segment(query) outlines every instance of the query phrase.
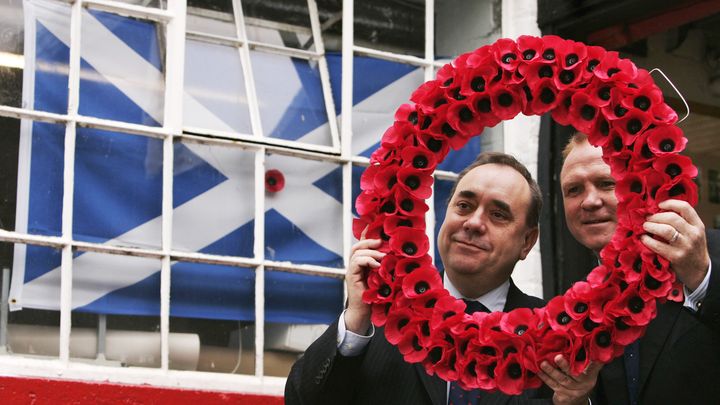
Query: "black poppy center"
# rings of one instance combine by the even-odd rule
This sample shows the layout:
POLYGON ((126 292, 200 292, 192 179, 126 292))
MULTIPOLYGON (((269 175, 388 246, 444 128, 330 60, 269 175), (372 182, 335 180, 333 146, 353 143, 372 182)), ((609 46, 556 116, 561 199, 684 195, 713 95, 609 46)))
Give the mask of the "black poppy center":
POLYGON ((670 197, 674 197, 682 195, 685 193, 685 189, 683 185, 681 184, 677 184, 670 189, 668 193, 670 197))
POLYGON ((471 110, 467 107, 463 107, 459 112, 459 117, 462 122, 468 122, 472 120, 473 116, 471 110))
POLYGON ((394 203, 391 201, 387 201, 381 208, 381 212, 387 213, 391 213, 395 211, 396 207, 394 203))
POLYGON ((672 178, 673 178, 679 175, 682 171, 680 167, 676 164, 672 163, 667 166, 665 172, 672 178))
POLYGON ((426 129, 431 125, 432 121, 431 117, 425 117, 421 126, 421 130, 425 130, 426 129))
POLYGON ((588 305, 587 304, 582 302, 577 302, 574 307, 574 311, 579 314, 581 314, 587 311, 588 307, 588 305))
POLYGON ((536 51, 532 49, 528 49, 524 51, 523 52, 523 57, 525 60, 529 60, 533 59, 536 54, 536 51))
POLYGON ((484 98, 480 100, 479 100, 477 104, 477 108, 479 111, 483 113, 487 113, 491 111, 491 103, 489 98, 484 98))
POLYGON ((604 348, 609 347, 611 343, 611 337, 610 333, 606 331, 602 331, 596 335, 595 340, 598 346, 604 348))
POLYGON ((447 123, 444 123, 442 127, 442 133, 445 135, 449 137, 454 137, 452 136, 456 135, 456 131, 447 123))
POLYGON ((610 87, 605 86, 605 87, 600 88, 598 91, 598 97, 605 101, 609 100, 611 95, 610 91, 610 87))
POLYGON ((387 187, 388 189, 392 189, 395 185, 397 183, 397 179, 396 176, 393 175, 388 181, 387 183, 387 187))
POLYGON ((599 65, 600 61, 596 59, 593 59, 588 62, 587 69, 588 72, 593 72, 595 68, 599 65))
POLYGON ((585 318, 583 322, 583 328, 588 332, 590 332, 600 325, 589 318, 585 318))
POLYGON ((408 115, 408 121, 415 125, 418 123, 418 115, 416 111, 414 111, 408 115))
POLYGON ((426 168, 429 162, 428 161, 427 157, 426 157, 422 155, 417 155, 413 160, 413 165, 414 167, 419 169, 426 168))
POLYGON ((504 107, 508 107, 512 105, 513 103, 513 98, 511 94, 506 92, 504 92, 498 96, 498 101, 500 105, 504 107))
POLYGON ((561 72, 559 76, 560 80, 563 84, 569 84, 573 82, 575 78, 575 74, 573 71, 569 70, 565 70, 561 72))
POLYGON ((670 152, 674 150, 675 146, 675 144, 673 140, 669 139, 666 139, 660 142, 660 149, 664 152, 670 152))
POLYGON ((443 84, 443 86, 447 87, 451 85, 453 82, 453 78, 451 77, 452 78, 448 78, 443 84))
POLYGON ((551 67, 546 65, 543 65, 538 71, 538 76, 541 78, 546 78, 544 77, 551 78, 553 75, 553 71, 551 67))
POLYGON ((616 152, 618 152, 622 149, 623 145, 622 140, 620 137, 616 137, 614 138, 613 139, 613 147, 616 152))
POLYGON ((581 117, 587 121, 592 120, 595 116, 596 112, 596 108, 590 105, 585 104, 581 109, 581 117))
POLYGON ((427 142, 427 148, 433 152, 439 152, 442 148, 442 141, 434 138, 430 138, 427 142))
POLYGON ((578 55, 574 54, 570 54, 566 56, 566 65, 569 67, 573 65, 579 61, 579 59, 578 55))
POLYGON ((402 250, 405 254, 409 255, 413 255, 418 252, 417 251, 417 247, 414 243, 410 242, 407 242, 402 245, 402 250))
POLYGON ((508 366, 507 373, 508 371, 508 376, 512 379, 518 379, 522 377, 522 369, 520 365, 516 363, 513 363, 508 366))
POLYGON ((528 329, 528 326, 526 325, 519 325, 515 328, 514 333, 520 336, 524 334, 528 329))
POLYGON ((407 227, 412 227, 413 225, 412 221, 411 221, 408 219, 404 219, 399 221, 398 222, 398 226, 407 227))
POLYGON ((567 325, 571 320, 571 318, 566 312, 562 311, 557 317, 557 322, 561 325, 567 325))
POLYGON ((554 93, 550 88, 546 87, 541 91, 540 98, 540 100, 545 104, 550 104, 554 102, 556 98, 555 94, 554 93))
POLYGON ((413 201, 409 199, 406 199, 402 201, 400 205, 403 210, 406 211, 410 212, 411 211, 414 209, 414 205, 413 201))
POLYGON ((476 77, 472 79, 471 84, 471 89, 476 92, 481 92, 485 90, 485 85, 486 83, 484 78, 482 77, 476 77))
POLYGON ((442 357, 442 349, 439 347, 435 347, 429 352, 429 356, 432 363, 436 363, 440 361, 442 357))
POLYGON ((511 53, 508 53, 502 56, 502 62, 506 64, 510 63, 512 61, 517 59, 517 57, 515 54, 511 53))
POLYGON ((419 187, 421 183, 419 178, 418 177, 414 175, 410 175, 405 179, 405 183, 411 190, 415 190, 419 187))
POLYGON ((642 127, 642 122, 638 119, 634 118, 634 119, 629 120, 627 124, 627 129, 629 133, 634 135, 635 134, 639 132, 642 127))
POLYGON ((633 103, 635 107, 640 109, 644 111, 646 111, 649 109, 651 102, 649 98, 641 95, 635 98, 633 103))
POLYGON ((378 292, 380 296, 384 297, 388 297, 391 293, 392 290, 391 289, 387 284, 383 284, 379 289, 378 292))
POLYGON ((623 107, 619 105, 617 106, 616 106, 614 111, 616 116, 618 117, 622 117, 629 111, 623 107))
POLYGON ((426 292, 429 288, 429 284, 427 282, 423 281, 416 283, 414 290, 416 294, 422 294, 426 292))
POLYGON ((548 49, 543 52, 542 57, 546 60, 550 61, 555 59, 555 53, 554 49, 548 49))
POLYGON ((650 290, 655 290, 659 288, 662 285, 661 282, 649 275, 646 275, 644 282, 645 282, 645 286, 650 290))
POLYGON ((642 183, 639 181, 637 180, 633 182, 632 183, 630 187, 630 191, 634 193, 641 193, 642 191, 642 183))
POLYGON ((628 306, 631 312, 635 313, 636 314, 641 312, 644 308, 645 304, 643 300, 639 297, 637 296, 633 296, 628 302, 628 306))

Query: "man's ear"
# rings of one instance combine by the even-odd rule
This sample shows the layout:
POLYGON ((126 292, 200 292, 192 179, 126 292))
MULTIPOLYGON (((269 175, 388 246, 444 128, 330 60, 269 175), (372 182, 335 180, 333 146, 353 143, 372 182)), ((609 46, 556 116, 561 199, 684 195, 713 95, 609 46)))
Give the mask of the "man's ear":
POLYGON ((540 227, 536 226, 529 229, 525 231, 524 238, 522 248, 520 254, 519 260, 524 260, 527 256, 537 241, 539 234, 539 228, 540 227))

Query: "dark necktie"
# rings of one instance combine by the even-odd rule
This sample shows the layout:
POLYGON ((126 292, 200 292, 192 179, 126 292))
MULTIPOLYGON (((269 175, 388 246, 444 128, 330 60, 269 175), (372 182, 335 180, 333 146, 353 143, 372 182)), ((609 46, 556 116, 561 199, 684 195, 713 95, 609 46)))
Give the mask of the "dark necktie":
POLYGON ((628 392, 631 405, 638 405, 639 375, 639 340, 637 340, 624 348, 624 362, 626 373, 628 392))
MULTIPOLYGON (((450 387, 448 401, 448 405, 477 405, 481 395, 481 391, 476 389, 472 390, 466 390, 462 388, 455 382, 451 382, 450 387)), ((463 300, 467 306, 465 312, 469 314, 476 312, 490 312, 488 308, 478 301, 463 300)))

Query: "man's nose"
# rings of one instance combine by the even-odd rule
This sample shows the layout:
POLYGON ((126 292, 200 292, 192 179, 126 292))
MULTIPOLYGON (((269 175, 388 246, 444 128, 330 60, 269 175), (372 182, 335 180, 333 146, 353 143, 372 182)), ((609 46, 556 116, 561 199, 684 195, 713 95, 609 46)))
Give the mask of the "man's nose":
POLYGON ((487 231, 486 220, 485 216, 482 210, 478 210, 475 212, 466 219, 463 225, 463 229, 468 232, 483 234, 487 231))
POLYGON ((600 208, 603 204, 603 199, 601 193, 594 187, 587 188, 587 192, 581 203, 581 207, 586 210, 594 210, 600 208))

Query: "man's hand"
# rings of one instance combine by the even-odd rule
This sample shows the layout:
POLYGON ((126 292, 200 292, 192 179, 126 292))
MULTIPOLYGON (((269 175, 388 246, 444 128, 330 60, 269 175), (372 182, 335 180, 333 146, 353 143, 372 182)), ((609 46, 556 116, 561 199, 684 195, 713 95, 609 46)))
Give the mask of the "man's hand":
POLYGON ((659 208, 668 211, 655 214, 649 217, 643 225, 645 231, 666 241, 655 239, 647 235, 641 237, 642 242, 651 250, 669 260, 672 268, 678 278, 690 291, 694 291, 701 283, 707 272, 710 262, 705 233, 705 228, 697 213, 689 203, 679 200, 669 200, 659 203, 659 208))
POLYGON ((553 400, 553 405, 587 405, 589 402, 589 395, 596 383, 599 372, 603 365, 599 363, 590 362, 584 372, 577 376, 571 376, 569 362, 561 355, 557 355, 554 359, 556 367, 545 361, 540 364, 541 369, 538 374, 539 378, 554 391, 553 400))
POLYGON ((363 292, 368 289, 366 279, 367 271, 371 269, 380 267, 380 261, 386 254, 373 249, 378 248, 381 244, 381 240, 377 239, 368 239, 366 240, 361 240, 352 247, 348 270, 345 277, 348 291, 348 307, 344 316, 346 329, 360 335, 364 335, 370 326, 371 306, 362 301, 363 292))

